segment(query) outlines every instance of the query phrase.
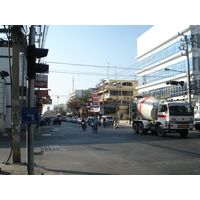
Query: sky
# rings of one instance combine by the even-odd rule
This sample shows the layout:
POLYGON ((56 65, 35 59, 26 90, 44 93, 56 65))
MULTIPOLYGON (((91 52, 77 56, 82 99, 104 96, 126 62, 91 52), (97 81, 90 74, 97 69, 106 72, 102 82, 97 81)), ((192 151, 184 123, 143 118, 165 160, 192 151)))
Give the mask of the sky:
MULTIPOLYGON (((95 88, 101 79, 136 80, 134 76, 134 68, 136 61, 135 57, 137 56, 137 38, 153 26, 151 25, 50 25, 48 31, 45 47, 49 49, 49 52, 45 60, 49 65, 48 85, 49 93, 53 101, 53 105, 59 104, 67 102, 69 93, 73 92, 73 89, 78 90, 82 89, 95 88)), ((46 110, 47 106, 43 108, 46 110)), ((50 106, 51 109, 54 106, 50 106)))

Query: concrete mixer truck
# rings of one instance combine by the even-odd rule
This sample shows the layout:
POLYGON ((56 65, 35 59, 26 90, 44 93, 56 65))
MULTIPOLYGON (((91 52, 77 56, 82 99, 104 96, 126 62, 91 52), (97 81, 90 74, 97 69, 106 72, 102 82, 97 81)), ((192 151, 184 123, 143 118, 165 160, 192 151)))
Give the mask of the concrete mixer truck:
POLYGON ((193 125, 194 117, 193 109, 189 103, 180 101, 173 101, 159 100, 153 97, 147 97, 143 98, 140 96, 134 97, 133 108, 133 120, 132 127, 134 133, 146 134, 150 131, 158 134, 158 136, 164 137, 166 133, 179 132, 182 137, 187 137, 189 129, 193 129, 193 125))

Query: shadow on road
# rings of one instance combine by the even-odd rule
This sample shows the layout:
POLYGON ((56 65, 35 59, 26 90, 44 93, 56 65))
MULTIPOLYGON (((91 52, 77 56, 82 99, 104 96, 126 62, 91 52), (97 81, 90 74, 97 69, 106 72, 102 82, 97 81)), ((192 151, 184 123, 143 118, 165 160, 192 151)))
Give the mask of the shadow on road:
POLYGON ((99 173, 95 172, 97 173, 89 172, 83 172, 77 171, 63 170, 52 169, 48 169, 48 171, 59 173, 63 173, 64 176, 64 174, 73 175, 112 175, 114 174, 99 173))

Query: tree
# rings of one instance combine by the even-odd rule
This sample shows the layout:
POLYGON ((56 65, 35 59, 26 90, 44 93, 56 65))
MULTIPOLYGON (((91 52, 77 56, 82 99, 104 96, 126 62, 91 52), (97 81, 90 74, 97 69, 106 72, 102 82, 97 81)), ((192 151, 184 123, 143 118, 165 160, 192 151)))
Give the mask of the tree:
POLYGON ((85 92, 87 93, 84 93, 81 97, 77 96, 72 99, 68 101, 67 106, 69 108, 73 111, 74 111, 78 112, 81 107, 85 107, 87 102, 88 104, 91 100, 91 93, 89 92, 85 92))
POLYGON ((116 113, 116 111, 117 101, 112 98, 108 98, 107 101, 104 102, 104 113, 107 114, 111 114, 116 113))

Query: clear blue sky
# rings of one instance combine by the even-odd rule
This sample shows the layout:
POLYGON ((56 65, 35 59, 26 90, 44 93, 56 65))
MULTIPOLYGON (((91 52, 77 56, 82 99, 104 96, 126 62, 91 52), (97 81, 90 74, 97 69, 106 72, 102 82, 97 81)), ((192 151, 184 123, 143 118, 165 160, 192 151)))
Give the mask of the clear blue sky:
POLYGON ((100 81, 100 79, 113 79, 117 78, 118 80, 123 79, 135 79, 129 76, 134 73, 131 66, 136 62, 135 58, 137 55, 137 38, 153 26, 147 25, 54 25, 56 26, 50 25, 45 45, 49 50, 48 56, 45 59, 49 64, 50 73, 49 74, 48 88, 52 90, 48 93, 52 96, 53 104, 62 103, 66 103, 68 95, 72 91, 73 85, 73 76, 74 78, 74 89, 87 89, 91 87, 95 87, 100 81), (69 63, 75 64, 101 66, 103 67, 90 67, 75 65, 70 65, 69 63), (56 64, 52 62, 68 63, 69 64, 56 64), (57 97, 59 95, 59 103, 57 97), (87 74, 94 74, 92 75, 84 75, 87 74))

